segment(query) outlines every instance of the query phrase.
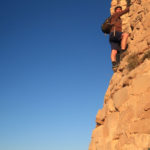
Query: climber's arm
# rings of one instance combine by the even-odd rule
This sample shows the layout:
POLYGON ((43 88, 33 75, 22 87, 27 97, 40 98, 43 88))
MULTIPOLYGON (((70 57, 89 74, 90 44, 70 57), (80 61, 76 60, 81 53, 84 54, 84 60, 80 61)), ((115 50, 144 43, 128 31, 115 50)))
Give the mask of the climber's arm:
POLYGON ((123 15, 128 12, 129 12, 129 7, 126 8, 126 9, 121 12, 118 13, 118 17, 122 16, 123 15))

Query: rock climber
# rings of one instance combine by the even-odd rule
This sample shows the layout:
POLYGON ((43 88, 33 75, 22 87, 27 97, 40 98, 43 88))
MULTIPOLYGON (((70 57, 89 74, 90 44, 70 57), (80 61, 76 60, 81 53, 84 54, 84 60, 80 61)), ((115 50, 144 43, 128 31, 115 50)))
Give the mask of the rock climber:
POLYGON ((127 4, 127 8, 124 10, 123 11, 121 6, 119 6, 115 7, 114 12, 114 13, 111 17, 111 24, 113 25, 111 29, 109 37, 109 41, 111 46, 111 54, 112 68, 114 72, 116 71, 119 65, 120 59, 120 54, 126 51, 127 41, 129 34, 127 33, 122 32, 122 22, 120 17, 126 13, 129 12, 129 8, 130 4, 128 2, 127 4))

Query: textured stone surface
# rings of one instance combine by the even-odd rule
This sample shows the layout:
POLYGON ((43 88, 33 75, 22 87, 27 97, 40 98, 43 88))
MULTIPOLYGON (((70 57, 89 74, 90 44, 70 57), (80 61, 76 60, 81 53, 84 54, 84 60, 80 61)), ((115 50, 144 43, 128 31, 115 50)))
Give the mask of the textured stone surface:
POLYGON ((104 121, 106 116, 107 107, 105 106, 104 105, 103 109, 100 110, 99 108, 97 115, 96 116, 96 123, 101 124, 103 124, 104 121))
POLYGON ((117 109, 119 109, 119 108, 128 98, 129 97, 128 92, 128 87, 124 87, 126 88, 122 88, 115 93, 113 97, 114 104, 117 109))
POLYGON ((147 91, 150 87, 150 74, 148 74, 144 75, 146 74, 139 76, 138 77, 134 79, 132 86, 132 90, 133 92, 131 93, 135 94, 138 94, 146 92, 146 89, 147 91))
MULTIPOLYGON (((133 3, 130 8, 130 12, 123 16, 122 15, 123 25, 123 31, 130 34, 128 41, 128 52, 126 56, 122 60, 119 68, 117 72, 113 75, 108 88, 105 95, 104 100, 104 105, 102 109, 98 111, 96 118, 97 128, 94 129, 92 135, 91 142, 89 146, 89 150, 148 150, 150 147, 150 59, 146 59, 143 61, 141 61, 144 56, 150 49, 150 0, 131 0, 133 3), (130 71, 128 69, 129 62, 128 61, 129 56, 134 54, 139 59, 140 64, 130 71)), ((126 0, 112 0, 110 11, 112 15, 114 13, 114 9, 117 5, 121 5, 124 9, 126 6, 126 0)))

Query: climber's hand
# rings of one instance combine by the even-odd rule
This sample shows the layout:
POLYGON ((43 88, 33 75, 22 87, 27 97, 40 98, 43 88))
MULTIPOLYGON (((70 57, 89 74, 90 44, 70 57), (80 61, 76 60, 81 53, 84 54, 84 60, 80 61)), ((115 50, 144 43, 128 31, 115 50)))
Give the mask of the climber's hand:
POLYGON ((131 5, 131 0, 126 0, 127 2, 127 7, 130 7, 131 5))

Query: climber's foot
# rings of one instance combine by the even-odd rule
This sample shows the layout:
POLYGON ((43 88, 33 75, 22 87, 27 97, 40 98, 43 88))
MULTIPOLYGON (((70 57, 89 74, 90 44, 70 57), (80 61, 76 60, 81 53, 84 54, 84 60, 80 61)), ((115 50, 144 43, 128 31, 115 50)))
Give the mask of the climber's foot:
POLYGON ((121 60, 126 56, 127 52, 126 48, 125 50, 121 50, 120 59, 121 60))
POLYGON ((112 62, 112 68, 114 72, 116 72, 118 68, 118 66, 119 66, 117 62, 112 62))
POLYGON ((114 73, 117 72, 118 67, 112 67, 112 69, 114 73))

